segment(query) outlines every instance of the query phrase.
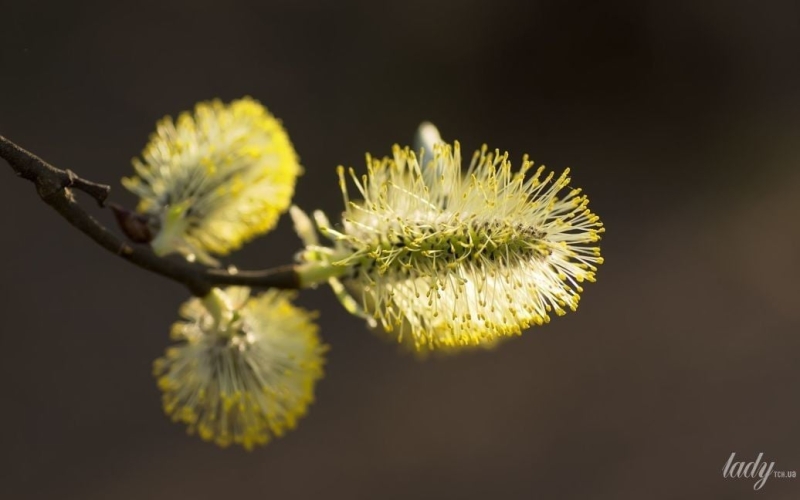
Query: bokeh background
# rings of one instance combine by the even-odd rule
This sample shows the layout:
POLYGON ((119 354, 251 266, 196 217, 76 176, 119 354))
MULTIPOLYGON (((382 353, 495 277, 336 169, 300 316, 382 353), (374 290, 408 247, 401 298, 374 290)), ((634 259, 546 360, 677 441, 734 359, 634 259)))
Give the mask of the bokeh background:
MULTIPOLYGON (((58 166, 114 186, 113 201, 133 206, 134 198, 118 186, 159 118, 191 108, 198 100, 253 95, 283 119, 306 168, 295 199, 300 206, 335 213, 342 208, 334 167, 340 164, 362 167, 364 153, 387 154, 393 142, 409 143, 419 121, 430 119, 468 151, 486 143, 560 170, 568 165, 608 227, 597 284, 588 286, 579 310, 494 349, 421 362, 374 335, 341 308, 328 289, 303 292, 300 303, 321 311, 322 334, 332 348, 316 402, 297 430, 253 453, 209 446, 163 416, 150 364, 168 345, 167 332, 188 292, 180 286, 135 268, 96 246, 38 200, 32 186, 0 164, 0 497, 12 499, 421 498, 506 499, 798 498, 800 480, 770 478, 758 493, 749 479, 723 479, 722 468, 731 453, 750 461, 760 452, 780 470, 800 470, 800 7, 794 2, 703 1, 330 1, 56 2, 0 0, 0 132, 58 166)), ((299 244, 285 218, 278 229, 227 260, 247 269, 288 263, 299 244)), ((111 216, 87 204, 109 226, 111 216)))

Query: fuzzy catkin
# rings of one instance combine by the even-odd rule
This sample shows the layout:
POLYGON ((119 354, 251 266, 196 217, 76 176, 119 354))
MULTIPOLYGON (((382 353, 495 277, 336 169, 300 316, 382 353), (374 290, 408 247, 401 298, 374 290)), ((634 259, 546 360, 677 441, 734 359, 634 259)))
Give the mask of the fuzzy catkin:
POLYGON ((331 283, 348 291, 343 301, 352 311, 374 320, 387 332, 420 351, 442 348, 493 344, 496 339, 520 333, 524 328, 549 322, 552 314, 560 315, 577 308, 584 281, 595 281, 596 266, 603 262, 597 243, 605 229, 597 216, 588 209, 588 199, 580 189, 569 189, 569 169, 556 176, 524 158, 521 169, 514 173, 507 154, 492 153, 485 147, 475 153, 466 172, 462 172, 459 143, 435 145, 433 160, 421 165, 413 151, 395 146, 392 157, 381 159, 367 158, 368 173, 360 177, 350 168, 349 176, 361 200, 351 201, 345 169, 338 169, 345 205, 340 229, 333 228, 318 216, 317 227, 336 244, 326 251, 310 243, 300 260, 321 261, 342 271, 331 283))
POLYGON ((226 105, 217 100, 198 103, 193 113, 182 113, 174 123, 170 117, 161 120, 140 158, 133 161, 136 175, 123 179, 123 185, 141 198, 137 210, 150 218, 155 234, 151 244, 155 252, 160 255, 178 252, 190 260, 199 260, 207 264, 217 264, 212 255, 225 255, 251 239, 272 229, 291 201, 297 176, 302 173, 297 156, 282 124, 258 102, 250 98, 243 98, 226 105))

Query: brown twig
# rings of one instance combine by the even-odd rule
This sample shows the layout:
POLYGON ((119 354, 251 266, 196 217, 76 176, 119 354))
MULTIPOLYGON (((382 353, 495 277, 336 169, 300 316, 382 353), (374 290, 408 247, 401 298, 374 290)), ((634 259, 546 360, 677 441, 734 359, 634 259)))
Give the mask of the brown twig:
POLYGON ((105 206, 110 190, 109 186, 83 179, 71 171, 58 169, 4 137, 0 134, 0 156, 7 161, 17 175, 33 182, 41 199, 55 210, 71 224, 104 248, 137 266, 185 285, 195 296, 204 296, 216 285, 237 285, 264 288, 296 289, 300 287, 298 275, 293 265, 258 271, 229 271, 201 266, 176 259, 169 259, 157 256, 148 247, 131 245, 108 230, 84 210, 77 202, 72 194, 73 189, 89 194, 100 206, 105 206))

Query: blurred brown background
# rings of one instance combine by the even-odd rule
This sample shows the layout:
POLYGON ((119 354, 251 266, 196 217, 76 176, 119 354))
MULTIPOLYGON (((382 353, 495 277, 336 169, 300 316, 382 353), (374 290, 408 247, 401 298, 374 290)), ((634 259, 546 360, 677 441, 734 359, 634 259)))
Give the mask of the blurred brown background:
MULTIPOLYGON (((522 1, 260 2, 45 2, 0 0, 0 132, 59 166, 114 186, 113 199, 132 206, 135 200, 118 185, 159 117, 190 108, 198 100, 253 95, 283 119, 307 170, 298 187, 297 204, 335 214, 342 207, 334 169, 337 164, 363 166, 363 153, 387 154, 393 142, 409 143, 417 123, 428 118, 469 151, 484 142, 559 169, 569 165, 608 228, 598 283, 588 287, 579 311, 504 344, 497 350, 419 362, 378 338, 340 308, 328 289, 304 292, 300 303, 321 310, 322 335, 333 346, 316 402, 297 430, 253 454, 206 444, 163 417, 150 366, 168 344, 167 331, 187 293, 182 287, 123 263, 74 230, 38 200, 31 186, 0 163, 0 381, 0 497, 18 499, 407 498, 522 499, 798 498, 800 480, 770 478, 758 493, 749 479, 723 479, 721 471, 731 452, 749 461, 762 451, 778 470, 800 469, 800 141, 800 6, 790 2, 522 1)), ((278 229, 229 259, 245 269, 286 263, 300 246, 285 218, 278 229)), ((109 213, 95 212, 110 225, 109 213)))

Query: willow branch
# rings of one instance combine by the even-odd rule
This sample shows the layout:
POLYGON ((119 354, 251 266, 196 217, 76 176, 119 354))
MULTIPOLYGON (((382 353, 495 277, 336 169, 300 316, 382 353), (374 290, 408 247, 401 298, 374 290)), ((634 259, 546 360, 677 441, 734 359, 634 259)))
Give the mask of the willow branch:
POLYGON ((264 288, 296 289, 300 287, 298 275, 293 265, 258 271, 229 271, 192 264, 181 260, 158 257, 146 246, 133 246, 110 231, 85 211, 74 198, 73 190, 81 191, 92 197, 100 206, 105 206, 111 187, 81 178, 72 171, 58 169, 4 137, 0 134, 0 155, 12 168, 17 175, 32 182, 35 186, 39 197, 75 227, 88 236, 100 246, 139 267, 185 285, 195 296, 205 296, 215 285, 235 285, 264 288))

